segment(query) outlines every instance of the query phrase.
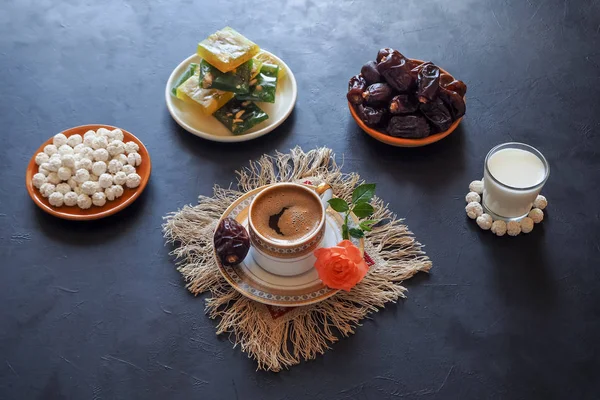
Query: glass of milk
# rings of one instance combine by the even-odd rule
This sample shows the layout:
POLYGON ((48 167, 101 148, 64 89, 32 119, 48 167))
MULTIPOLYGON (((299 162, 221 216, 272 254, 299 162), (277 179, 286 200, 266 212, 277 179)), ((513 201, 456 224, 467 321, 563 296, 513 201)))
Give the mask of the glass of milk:
POLYGON ((543 155, 536 148, 522 143, 512 142, 502 144, 492 148, 486 157, 484 167, 484 186, 482 204, 485 212, 489 214, 495 219, 501 219, 506 221, 519 220, 527 216, 535 200, 549 176, 549 164, 543 155))

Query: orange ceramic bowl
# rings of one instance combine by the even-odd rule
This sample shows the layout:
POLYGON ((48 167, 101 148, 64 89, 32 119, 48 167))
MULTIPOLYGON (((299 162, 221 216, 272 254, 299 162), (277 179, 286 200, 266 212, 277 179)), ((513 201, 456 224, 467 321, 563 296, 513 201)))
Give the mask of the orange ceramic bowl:
MULTIPOLYGON (((355 109, 352 104, 348 102, 351 115, 362 130, 372 137, 382 142, 393 146, 402 147, 421 147, 438 141, 449 135, 455 130, 462 120, 462 117, 452 123, 448 130, 430 135, 424 138, 418 139, 397 138, 367 126, 359 117, 355 109)), ((450 75, 448 72, 440 68, 440 72, 450 75)), ((422 62, 421 60, 414 60, 422 62)))
MULTIPOLYGON (((28 192, 34 203, 44 211, 52 215, 63 219, 74 220, 91 220, 103 218, 114 214, 122 210, 134 202, 139 196, 147 185, 151 171, 151 162, 149 154, 146 148, 140 140, 128 131, 122 129, 124 136, 124 142, 132 141, 138 144, 139 148, 138 152, 142 158, 142 162, 140 166, 136 167, 136 172, 141 176, 141 183, 137 188, 131 189, 124 187, 124 192, 122 196, 112 201, 107 201, 105 205, 101 207, 92 205, 89 209, 83 210, 77 206, 69 207, 65 206, 59 207, 54 207, 50 205, 48 199, 43 197, 37 188, 33 187, 32 180, 33 175, 38 172, 38 166, 35 162, 35 157, 39 152, 43 152, 44 147, 49 144, 52 144, 53 138, 51 138, 41 145, 29 162, 26 173, 26 185, 28 192)), ((71 128, 62 132, 67 137, 76 134, 82 135, 89 130, 96 130, 100 128, 105 128, 111 130, 116 129, 116 127, 98 124, 84 125, 71 128)))

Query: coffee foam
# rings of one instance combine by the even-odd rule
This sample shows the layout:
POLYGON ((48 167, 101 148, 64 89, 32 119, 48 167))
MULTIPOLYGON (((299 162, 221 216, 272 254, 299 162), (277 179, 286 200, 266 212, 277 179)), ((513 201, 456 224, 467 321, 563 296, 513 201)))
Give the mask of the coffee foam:
POLYGON ((322 217, 323 209, 319 200, 302 188, 288 187, 278 187, 280 188, 268 189, 267 193, 261 194, 255 201, 252 207, 252 221, 256 231, 268 239, 284 244, 289 244, 300 241, 314 233, 319 224, 322 217), (277 226, 280 232, 272 228, 269 222, 270 217, 280 214, 277 226))

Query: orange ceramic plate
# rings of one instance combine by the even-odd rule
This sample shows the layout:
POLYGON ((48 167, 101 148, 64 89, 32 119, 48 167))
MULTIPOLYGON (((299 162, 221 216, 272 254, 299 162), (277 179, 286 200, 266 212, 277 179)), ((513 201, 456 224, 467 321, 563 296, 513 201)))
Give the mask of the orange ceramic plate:
MULTIPOLYGON (((124 136, 124 142, 132 141, 138 144, 139 148, 138 152, 142 158, 142 162, 140 166, 136 167, 136 172, 141 176, 141 183, 137 188, 131 189, 124 187, 124 192, 122 196, 112 201, 107 201, 104 206, 98 207, 93 205, 89 209, 83 210, 77 206, 69 207, 65 206, 59 207, 54 207, 50 205, 48 199, 43 197, 38 190, 32 185, 32 178, 34 174, 38 172, 38 166, 35 162, 35 157, 39 152, 43 152, 45 146, 52 143, 53 138, 48 139, 34 154, 28 165, 26 173, 26 186, 30 196, 37 206, 46 212, 57 217, 70 220, 91 220, 103 218, 114 214, 125 208, 134 202, 139 196, 147 185, 151 171, 151 162, 149 154, 146 148, 140 140, 128 131, 122 129, 124 136)), ((62 132, 67 137, 76 134, 82 135, 89 130, 96 130, 100 128, 105 128, 111 130, 116 129, 116 127, 98 124, 84 125, 71 128, 62 132)))
MULTIPOLYGON (((421 139, 410 139, 393 137, 385 133, 369 127, 359 118, 352 104, 348 102, 348 105, 352 116, 361 129, 374 138, 384 143, 399 147, 421 147, 438 141, 449 135, 455 130, 462 120, 462 117, 455 121, 448 130, 431 135, 421 139)), ((450 75, 448 72, 440 68, 440 72, 450 75)), ((420 60, 414 60, 418 61, 424 62, 420 60)))

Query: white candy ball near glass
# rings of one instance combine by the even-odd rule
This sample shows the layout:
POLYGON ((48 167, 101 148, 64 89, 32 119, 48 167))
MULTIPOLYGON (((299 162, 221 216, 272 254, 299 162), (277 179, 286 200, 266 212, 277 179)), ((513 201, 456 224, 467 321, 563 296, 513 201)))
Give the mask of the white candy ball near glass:
POLYGON ((78 145, 83 143, 83 139, 81 135, 77 134, 76 134, 69 136, 67 139, 67 144, 72 147, 74 148, 78 145))
POLYGON ((114 139, 122 141, 124 140, 124 135, 121 129, 120 129, 117 128, 112 131, 114 139))
POLYGON ((58 148, 63 145, 67 144, 67 138, 64 134, 60 133, 58 134, 56 134, 53 138, 53 145, 54 145, 58 148))
POLYGON ((483 215, 478 216, 476 220, 477 224, 480 228, 484 230, 488 230, 492 227, 493 221, 492 217, 488 214, 481 214, 483 215))
POLYGON ((125 172, 121 171, 120 171, 113 175, 113 180, 116 185, 123 185, 125 184, 127 179, 127 175, 125 172))
POLYGON ((44 153, 45 153, 49 156, 51 156, 58 153, 58 149, 55 145, 51 144, 44 146, 44 153))
POLYGON ((540 209, 540 210, 544 210, 546 207, 548 203, 546 198, 544 196, 540 195, 538 195, 533 204, 534 207, 540 209))
POLYGON ((467 203, 476 202, 481 202, 481 198, 479 194, 475 192, 470 192, 466 195, 465 199, 467 203))
POLYGON ((127 174, 126 186, 129 188, 135 188, 139 186, 141 182, 141 177, 137 173, 133 173, 128 175, 127 174))
POLYGON ((113 178, 112 174, 104 173, 99 176, 99 178, 98 182, 101 188, 105 189, 112 186, 113 184, 113 178))
POLYGON ((114 190, 115 196, 117 198, 121 197, 123 195, 124 191, 124 190, 122 186, 117 184, 118 185, 113 185, 112 189, 114 190))
POLYGON ((127 154, 131 153, 136 152, 140 149, 139 148, 138 144, 132 141, 128 141, 130 142, 125 143, 125 151, 127 154))
POLYGON ((93 152, 93 156, 95 161, 103 161, 105 162, 109 160, 109 154, 107 150, 103 148, 99 148, 101 149, 98 149, 93 152))
POLYGON ((60 157, 53 158, 51 157, 48 163, 49 167, 48 166, 49 171, 53 172, 57 172, 60 167, 62 166, 62 162, 60 158, 60 157))
POLYGON ((483 193, 483 180, 475 180, 471 182, 469 186, 470 191, 474 192, 480 195, 483 193))
POLYGON ((125 144, 120 140, 113 140, 112 142, 108 144, 107 149, 110 155, 114 157, 114 156, 125 153, 125 144))
POLYGON ((45 182, 46 184, 46 177, 43 173, 39 173, 39 172, 35 174, 34 174, 32 178, 32 182, 33 186, 39 189, 45 182))
POLYGON ((74 179, 81 184, 89 180, 90 176, 89 172, 87 169, 81 168, 76 171, 74 179))
POLYGON ((534 208, 529 212, 528 217, 532 219, 535 224, 542 222, 544 215, 542 210, 537 208, 534 208))
POLYGON ((103 161, 98 161, 94 163, 93 163, 91 171, 92 171, 92 173, 98 176, 99 176, 106 172, 107 168, 107 166, 105 162, 103 161))
POLYGON ((509 221, 507 224, 507 231, 508 235, 512 236, 516 236, 520 234, 521 232, 521 224, 517 221, 509 221))
POLYGON ((70 191, 66 193, 65 192, 63 199, 65 207, 66 206, 70 206, 68 207, 74 206, 77 204, 77 200, 78 196, 75 192, 71 191, 70 191))
POLYGON ((74 168, 75 166, 75 156, 72 154, 66 154, 62 156, 61 157, 61 162, 63 167, 74 168))
POLYGON ((60 207, 62 206, 64 201, 64 197, 62 193, 55 191, 49 197, 49 202, 52 206, 56 207, 60 207))
POLYGON ((70 185, 64 182, 57 184, 55 191, 60 193, 64 195, 65 194, 71 191, 71 189, 70 185))
POLYGON ((114 174, 122 170, 123 164, 119 161, 115 159, 112 159, 108 164, 107 168, 109 173, 114 174))
POLYGON ((521 229, 523 233, 529 233, 533 230, 534 226, 534 222, 530 217, 526 217, 521 220, 521 229))
POLYGON ((122 171, 123 172, 127 175, 131 174, 136 172, 135 167, 132 166, 128 164, 123 166, 122 171))
POLYGON ((106 197, 104 193, 105 192, 97 192, 92 195, 92 201, 95 206, 99 206, 100 207, 105 205, 106 201, 106 197))
POLYGON ((476 202, 470 202, 465 208, 465 210, 469 218, 474 219, 478 217, 483 214, 483 209, 480 203, 476 202))
POLYGON ((66 144, 64 144, 58 148, 58 154, 62 155, 69 154, 74 154, 74 151, 72 147, 66 144))
POLYGON ((67 181, 72 175, 72 171, 70 168, 66 167, 60 167, 57 173, 58 177, 63 181, 67 181))
POLYGON ((492 223, 491 229, 492 233, 496 234, 498 236, 502 236, 506 233, 507 229, 507 225, 505 221, 501 220, 497 220, 492 223))
POLYGON ((36 155, 35 160, 36 164, 39 166, 43 164, 48 162, 50 157, 46 153, 42 152, 41 152, 36 155))
POLYGON ((40 186, 40 193, 41 193, 43 197, 49 197, 55 190, 55 185, 47 182, 40 186))
POLYGON ((83 194, 78 195, 77 202, 78 207, 82 209, 89 209, 92 205, 92 199, 86 194, 81 193, 83 194))
POLYGON ((58 173, 56 172, 51 172, 46 178, 48 183, 55 185, 59 184, 62 181, 58 175, 58 173))
POLYGON ((133 153, 129 153, 127 157, 128 159, 128 164, 134 167, 136 167, 140 165, 142 161, 141 155, 136 152, 131 152, 133 153))

